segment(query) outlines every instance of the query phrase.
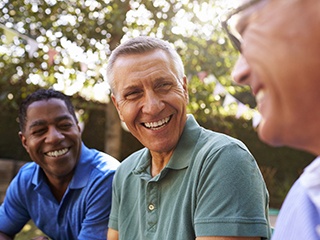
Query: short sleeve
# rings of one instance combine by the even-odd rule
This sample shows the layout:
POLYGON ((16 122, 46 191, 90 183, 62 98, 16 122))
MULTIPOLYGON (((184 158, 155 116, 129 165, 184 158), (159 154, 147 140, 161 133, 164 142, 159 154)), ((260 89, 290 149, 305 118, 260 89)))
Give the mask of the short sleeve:
POLYGON ((108 227, 118 231, 118 221, 119 203, 119 197, 117 181, 118 171, 115 175, 113 183, 112 192, 112 199, 111 210, 108 227))
POLYGON ((198 187, 197 207, 195 213, 195 228, 196 236, 259 236, 266 238, 270 238, 270 231, 266 209, 268 209, 268 193, 262 176, 254 158, 248 151, 237 144, 231 143, 208 155, 202 170, 198 187))
POLYGON ((21 169, 17 176, 13 179, 8 188, 6 194, 4 201, 0 208, 0 231, 1 231, 9 235, 14 235, 19 232, 30 219, 27 209, 24 203, 25 189, 23 186, 23 181, 21 175, 21 169))

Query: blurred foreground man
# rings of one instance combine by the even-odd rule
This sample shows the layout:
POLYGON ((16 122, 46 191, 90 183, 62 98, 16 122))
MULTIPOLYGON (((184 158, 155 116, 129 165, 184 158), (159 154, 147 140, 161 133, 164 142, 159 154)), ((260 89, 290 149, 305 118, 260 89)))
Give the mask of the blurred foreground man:
MULTIPOLYGON (((319 29, 320 19, 320 1, 308 0, 288 0, 284 1, 272 0, 258 0, 253 1, 243 1, 243 5, 229 14, 223 24, 233 44, 241 53, 233 72, 234 79, 237 83, 250 85, 253 93, 256 97, 258 108, 263 117, 258 130, 259 135, 262 140, 274 146, 287 146, 307 151, 318 156, 320 155, 320 109, 318 105, 320 101, 320 33, 319 29), (238 18, 235 22, 232 18, 238 18), (236 23, 233 27, 230 23, 236 23)), ((284 202, 278 217, 273 240, 313 240, 320 239, 320 157, 317 157, 306 169, 293 186, 284 202)))
POLYGON ((108 240, 150 239, 159 240, 171 240, 218 239, 223 240, 246 239, 250 240, 269 239, 270 233, 268 218, 268 195, 266 187, 256 162, 242 142, 225 135, 207 130, 199 126, 194 117, 187 114, 186 107, 188 100, 187 82, 181 58, 168 42, 149 37, 139 37, 121 44, 110 56, 107 75, 113 93, 112 98, 121 119, 127 126, 130 131, 145 147, 129 156, 118 169, 115 176, 113 187, 112 207, 109 224, 108 240))
POLYGON ((117 160, 106 154, 93 149, 88 149, 82 142, 80 128, 72 105, 68 97, 61 93, 53 90, 40 90, 28 96, 21 105, 19 114, 20 130, 19 134, 23 145, 33 162, 25 164, 11 183, 7 191, 4 202, 0 208, 0 239, 12 239, 31 218, 39 229, 52 239, 59 240, 68 240, 75 239, 84 240, 105 239, 109 217, 112 190, 111 190, 114 173, 119 164, 117 160))

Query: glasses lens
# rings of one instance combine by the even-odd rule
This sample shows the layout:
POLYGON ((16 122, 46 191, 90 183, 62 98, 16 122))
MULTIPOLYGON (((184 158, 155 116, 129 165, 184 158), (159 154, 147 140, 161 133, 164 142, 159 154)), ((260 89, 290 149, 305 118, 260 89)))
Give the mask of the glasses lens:
POLYGON ((226 18, 226 21, 223 22, 222 25, 225 29, 234 47, 240 52, 241 52, 241 48, 242 38, 238 31, 237 30, 236 26, 238 23, 240 15, 242 15, 242 23, 247 21, 243 21, 243 19, 248 18, 253 15, 252 14, 252 13, 257 11, 257 8, 253 9, 251 9, 252 6, 257 4, 258 2, 261 8, 267 1, 263 0, 252 0, 250 1, 249 1, 243 5, 235 9, 231 12, 229 14, 226 18))
POLYGON ((235 49, 237 49, 240 53, 241 51, 241 43, 242 41, 241 36, 237 30, 236 31, 236 26, 239 17, 237 13, 230 16, 226 23, 226 24, 228 36, 231 42, 235 49))
POLYGON ((231 33, 229 33, 229 38, 231 41, 231 42, 235 49, 239 51, 240 53, 241 51, 241 40, 236 37, 231 33))

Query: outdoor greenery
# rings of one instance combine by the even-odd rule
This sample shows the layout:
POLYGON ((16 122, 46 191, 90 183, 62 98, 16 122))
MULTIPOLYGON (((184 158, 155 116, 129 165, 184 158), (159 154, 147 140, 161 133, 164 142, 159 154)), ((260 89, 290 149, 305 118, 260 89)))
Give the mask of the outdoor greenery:
POLYGON ((16 235, 15 240, 28 240, 32 239, 37 236, 45 236, 45 234, 44 234, 36 227, 32 221, 29 221, 24 227, 19 234, 16 235))
MULTIPOLYGON (((70 0, 66 1, 48 0, 40 0, 36 1, 24 0, 11 1, 7 0, 0 0, 0 77, 0 101, 3 105, 3 110, 17 109, 20 101, 29 93, 33 91, 38 87, 53 87, 64 92, 69 95, 80 96, 85 99, 108 103, 109 90, 104 81, 106 65, 109 54, 120 42, 128 38, 140 35, 149 35, 165 39, 173 43, 185 63, 186 74, 191 82, 199 75, 206 76, 212 76, 225 86, 230 93, 235 93, 236 88, 242 93, 242 89, 231 85, 230 72, 237 56, 231 47, 220 27, 220 18, 227 1, 217 0, 184 0, 180 1, 158 0, 154 1, 144 0, 137 1, 121 0, 70 0)), ((190 104, 190 109, 196 116, 202 119, 223 113, 220 102, 213 99, 211 90, 213 83, 208 85, 203 83, 193 88, 190 104), (201 116, 202 112, 206 115, 201 116)), ((105 137, 107 142, 104 148, 108 153, 118 157, 121 149, 120 133, 121 129, 120 122, 115 111, 107 105, 106 112, 108 116, 105 137)), ((88 102, 84 105, 93 105, 96 103, 88 102)))
POLYGON ((204 1, 167 1, 163 0, 153 1, 144 0, 140 1, 107 0, 103 1, 88 0, 72 1, 41 0, 37 1, 19 0, 15 1, 1 0, 0 5, 1 12, 0 19, 1 46, 0 50, 1 96, 0 100, 17 107, 16 103, 28 93, 34 90, 34 85, 45 87, 53 86, 71 95, 78 94, 88 99, 94 99, 93 92, 95 85, 103 83, 105 68, 110 51, 124 39, 139 35, 150 35, 165 39, 173 43, 182 57, 186 68, 186 74, 192 77, 201 72, 214 75, 226 86, 230 85, 230 70, 237 56, 229 46, 225 34, 221 32, 219 21, 220 0, 204 1), (31 47, 38 47, 35 51, 31 51, 31 47))

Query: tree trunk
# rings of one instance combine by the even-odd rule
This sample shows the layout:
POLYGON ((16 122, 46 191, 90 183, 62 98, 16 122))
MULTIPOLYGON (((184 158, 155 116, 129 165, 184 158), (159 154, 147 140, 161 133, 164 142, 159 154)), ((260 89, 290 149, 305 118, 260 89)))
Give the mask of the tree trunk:
POLYGON ((121 138, 122 132, 121 123, 116 109, 112 102, 111 101, 107 104, 106 109, 106 122, 105 143, 105 152, 118 159, 119 160, 123 160, 121 159, 120 159, 121 153, 120 155, 121 143, 121 138))

